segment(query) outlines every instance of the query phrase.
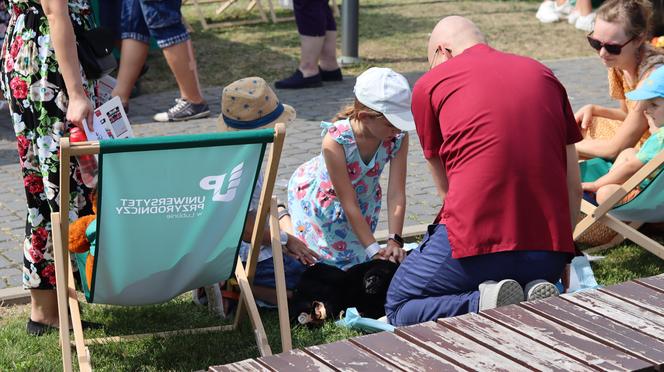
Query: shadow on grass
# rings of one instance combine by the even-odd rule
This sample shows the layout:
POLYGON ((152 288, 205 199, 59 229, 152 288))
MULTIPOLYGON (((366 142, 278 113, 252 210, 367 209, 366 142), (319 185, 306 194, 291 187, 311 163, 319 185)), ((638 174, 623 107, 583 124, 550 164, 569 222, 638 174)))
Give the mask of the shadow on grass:
MULTIPOLYGON (((605 255, 604 259, 592 263, 593 270, 598 283, 605 285, 609 285, 627 281, 656 275, 664 273, 664 261, 641 247, 630 241, 626 241, 615 248, 608 249, 595 254, 600 255, 605 255)), ((661 232, 653 234, 649 230, 646 234, 664 245, 664 237, 661 232)))

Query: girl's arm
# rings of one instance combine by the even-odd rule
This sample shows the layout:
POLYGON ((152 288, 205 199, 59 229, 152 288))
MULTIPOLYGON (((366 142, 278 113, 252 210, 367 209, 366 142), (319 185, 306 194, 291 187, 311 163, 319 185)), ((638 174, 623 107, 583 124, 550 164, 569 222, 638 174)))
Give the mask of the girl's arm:
POLYGON ((638 102, 633 110, 630 111, 623 122, 617 129, 613 137, 609 139, 593 139, 587 138, 576 144, 576 149, 580 157, 585 158, 600 157, 608 159, 614 159, 623 150, 636 144, 643 134, 648 128, 648 123, 644 113, 644 106, 643 102, 638 102))
POLYGON ((589 191, 596 192, 601 187, 610 184, 621 184, 625 182, 645 165, 635 156, 631 156, 619 164, 617 164, 606 174, 593 182, 582 183, 582 186, 585 191, 589 191))
POLYGON ((92 116, 93 108, 91 103, 87 96, 82 83, 80 71, 80 66, 77 54, 76 41, 73 29, 69 15, 68 2, 65 0, 42 0, 40 1, 48 22, 50 30, 50 35, 55 52, 55 56, 59 66, 59 70, 64 80, 66 87, 69 100, 66 116, 66 119, 81 129, 83 120, 87 120, 88 127, 92 130, 92 116))
MULTIPOLYGON (((390 171, 389 175, 387 199, 388 211, 388 226, 390 234, 402 234, 406 205, 406 194, 405 190, 407 170, 407 159, 409 139, 408 133, 405 133, 401 146, 396 155, 390 162, 390 171)), ((403 249, 394 241, 388 239, 387 248, 384 252, 381 252, 381 256, 392 261, 401 262, 405 256, 403 249)))
POLYGON ((331 182, 338 198, 351 226, 352 230, 357 236, 361 244, 366 248, 376 242, 372 230, 362 214, 358 203, 356 194, 348 175, 345 153, 343 146, 338 143, 330 136, 326 135, 323 140, 322 151, 325 162, 331 182))

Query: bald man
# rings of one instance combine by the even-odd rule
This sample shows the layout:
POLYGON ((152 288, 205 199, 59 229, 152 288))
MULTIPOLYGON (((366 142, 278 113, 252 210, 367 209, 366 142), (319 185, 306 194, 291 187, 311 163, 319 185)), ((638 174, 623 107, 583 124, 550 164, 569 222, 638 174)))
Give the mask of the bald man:
POLYGON ((564 88, 547 67, 532 59, 498 51, 488 46, 482 33, 469 19, 453 16, 442 19, 433 30, 428 47, 428 58, 431 69, 418 80, 413 89, 412 109, 418 135, 443 206, 419 247, 411 252, 395 274, 387 295, 386 313, 391 324, 400 326, 462 314, 557 294, 556 283, 574 251, 572 227, 578 213, 581 194, 576 154, 573 144, 582 139, 564 88))

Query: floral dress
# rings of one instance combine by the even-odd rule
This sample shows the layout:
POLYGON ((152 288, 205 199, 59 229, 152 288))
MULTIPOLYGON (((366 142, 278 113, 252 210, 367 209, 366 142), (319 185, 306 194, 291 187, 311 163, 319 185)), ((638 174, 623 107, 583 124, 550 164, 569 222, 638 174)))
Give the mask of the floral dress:
MULTIPOLYGON (((59 178, 59 140, 69 129, 65 119, 68 101, 63 77, 59 72, 46 16, 38 0, 8 0, 8 9, 11 15, 0 57, 2 65, 1 86, 8 103, 17 140, 20 169, 26 194, 27 207, 26 220, 26 235, 23 245, 24 258, 23 283, 26 289, 53 289, 55 284, 55 274, 53 262, 53 246, 51 234, 50 212, 58 210, 59 178)), ((82 183, 76 164, 72 162, 70 185, 71 200, 69 218, 71 222, 80 215, 92 213, 87 198, 89 191, 82 183)), ((71 21, 90 29, 90 7, 86 0, 70 0, 68 4, 71 21)), ((94 100, 95 82, 86 80, 81 71, 84 86, 91 100, 94 100)))
MULTIPOLYGON (((322 154, 301 165, 294 173, 288 183, 288 204, 294 228, 294 234, 311 249, 319 254, 323 263, 333 265, 345 270, 356 264, 367 261, 364 247, 353 231, 333 188, 322 154)), ((385 165, 395 157, 403 141, 403 133, 390 140, 383 141, 369 163, 365 164, 361 158, 349 120, 345 119, 334 123, 322 122, 322 136, 328 134, 337 142, 343 146, 346 156, 347 170, 353 187, 355 191, 360 209, 372 231, 376 229, 381 208, 382 190, 379 181, 385 165)))

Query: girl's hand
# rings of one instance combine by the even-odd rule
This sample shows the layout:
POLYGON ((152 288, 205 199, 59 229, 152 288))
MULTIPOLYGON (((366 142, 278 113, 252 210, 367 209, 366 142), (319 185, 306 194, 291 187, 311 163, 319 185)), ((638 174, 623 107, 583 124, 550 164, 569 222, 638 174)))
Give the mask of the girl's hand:
POLYGON ((94 109, 89 99, 84 95, 70 95, 66 116, 66 119, 77 127, 83 129, 83 122, 85 119, 89 130, 93 130, 93 111, 94 109))
POLYGON ((589 104, 584 106, 575 113, 575 119, 577 123, 580 127, 583 132, 587 130, 592 120, 593 116, 593 104, 589 104))
POLYGON ((303 265, 309 266, 315 264, 321 257, 315 252, 309 249, 304 242, 303 242, 296 237, 288 233, 288 242, 285 248, 285 253, 301 262, 303 265))
POLYGON ((373 258, 378 259, 388 260, 397 263, 401 263, 405 257, 405 251, 395 242, 391 240, 388 240, 386 248, 382 248, 373 258))
POLYGON ((598 188, 595 183, 596 182, 582 182, 581 186, 583 191, 596 192, 597 192, 598 188))

